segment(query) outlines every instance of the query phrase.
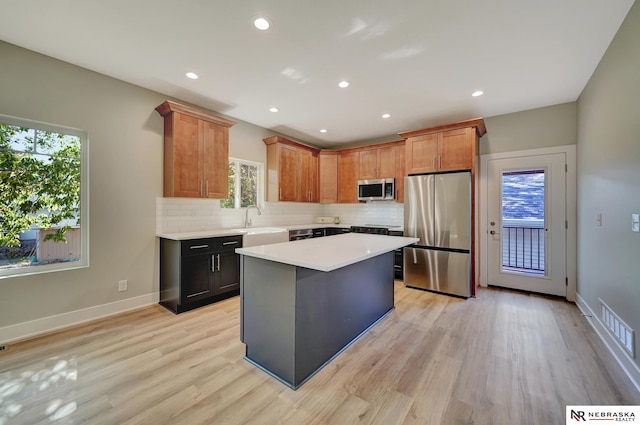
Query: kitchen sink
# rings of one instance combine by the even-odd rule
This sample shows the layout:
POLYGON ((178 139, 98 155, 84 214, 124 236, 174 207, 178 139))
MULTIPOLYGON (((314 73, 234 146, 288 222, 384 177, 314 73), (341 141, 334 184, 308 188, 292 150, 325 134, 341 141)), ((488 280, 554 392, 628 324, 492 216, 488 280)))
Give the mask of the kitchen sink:
POLYGON ((231 229, 231 230, 242 234, 243 240, 243 247, 247 247, 277 243, 289 241, 289 233, 287 229, 275 227, 256 227, 254 228, 243 228, 231 229))

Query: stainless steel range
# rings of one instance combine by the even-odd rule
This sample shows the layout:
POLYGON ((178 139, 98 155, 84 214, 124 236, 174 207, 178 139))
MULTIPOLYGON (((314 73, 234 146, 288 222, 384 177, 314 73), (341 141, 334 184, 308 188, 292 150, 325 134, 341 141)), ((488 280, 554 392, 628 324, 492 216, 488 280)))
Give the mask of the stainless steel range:
POLYGON ((366 224, 362 226, 351 226, 349 230, 353 233, 362 233, 373 234, 388 235, 390 226, 366 224))

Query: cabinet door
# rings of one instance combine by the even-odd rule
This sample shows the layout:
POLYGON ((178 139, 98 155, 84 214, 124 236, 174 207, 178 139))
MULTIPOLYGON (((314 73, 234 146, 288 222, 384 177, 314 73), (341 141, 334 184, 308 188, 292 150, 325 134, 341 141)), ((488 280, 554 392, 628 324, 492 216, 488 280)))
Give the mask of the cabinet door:
POLYGON ((180 304, 184 304, 214 295, 213 289, 211 283, 210 278, 212 274, 212 254, 201 254, 197 255, 185 256, 181 257, 180 298, 180 304))
POLYGON ((338 154, 321 154, 319 156, 320 191, 319 203, 337 203, 338 181, 338 154))
POLYGON ((434 133, 421 136, 411 137, 406 140, 406 170, 407 174, 431 172, 437 171, 438 141, 438 133, 434 133))
POLYGON ((386 147, 384 148, 377 149, 378 153, 377 172, 377 178, 396 178, 396 147, 386 147))
POLYGON ((378 175, 377 171, 378 163, 378 149, 367 149, 359 152, 359 171, 358 175, 360 180, 375 179, 378 175))
POLYGON ((312 154, 309 169, 309 188, 311 196, 310 197, 310 201, 315 203, 319 202, 319 160, 318 155, 312 154))
POLYGON ((218 199, 226 199, 228 195, 228 129, 224 127, 208 122, 202 120, 203 134, 203 160, 204 180, 203 197, 218 199))
POLYGON ((442 132, 439 147, 439 169, 443 171, 455 170, 472 169, 474 157, 474 137, 475 128, 465 128, 461 129, 442 132))
POLYGON ((338 203, 357 203, 357 188, 358 174, 359 156, 358 152, 352 152, 354 153, 339 154, 338 159, 338 203))
POLYGON ((404 178, 406 175, 405 171, 406 167, 405 158, 405 146, 397 146, 396 149, 396 176, 395 180, 396 194, 396 202, 400 203, 404 203, 404 178))
POLYGON ((172 141, 165 153, 165 196, 186 197, 201 197, 203 181, 203 167, 202 163, 203 147, 198 119, 178 113, 173 113, 172 121, 173 129, 164 129, 169 131, 172 141))
POLYGON ((312 153, 309 151, 298 150, 298 163, 297 170, 298 190, 296 200, 299 202, 310 202, 311 192, 310 171, 312 159, 312 153))
POLYGON ((215 254, 215 267, 214 290, 216 295, 222 293, 240 289, 240 264, 239 255, 231 250, 229 251, 222 251, 215 254))
POLYGON ((297 184, 297 170, 298 154, 297 149, 284 145, 279 146, 279 179, 279 201, 297 201, 298 197, 297 184))

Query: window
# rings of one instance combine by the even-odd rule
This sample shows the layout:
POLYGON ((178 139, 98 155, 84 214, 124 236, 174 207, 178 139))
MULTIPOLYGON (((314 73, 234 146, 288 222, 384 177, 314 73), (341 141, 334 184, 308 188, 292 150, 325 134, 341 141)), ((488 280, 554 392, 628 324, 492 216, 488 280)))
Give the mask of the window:
POLYGON ((242 208, 251 205, 257 205, 262 196, 262 164, 238 159, 230 158, 229 165, 229 194, 228 198, 220 202, 221 208, 242 208))
POLYGON ((88 145, 86 132, 60 126, 0 115, 0 278, 88 266, 88 179, 87 175, 88 155, 88 145))

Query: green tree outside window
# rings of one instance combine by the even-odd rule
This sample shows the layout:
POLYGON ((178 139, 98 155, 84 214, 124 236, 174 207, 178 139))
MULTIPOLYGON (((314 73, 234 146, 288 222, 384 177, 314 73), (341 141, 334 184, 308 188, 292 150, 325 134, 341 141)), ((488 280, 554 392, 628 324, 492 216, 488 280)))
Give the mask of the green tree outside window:
POLYGON ((258 201, 259 175, 259 165, 232 159, 229 163, 229 195, 227 199, 222 200, 220 204, 221 208, 242 208, 251 205, 256 205, 258 201))
POLYGON ((0 247, 14 247, 20 245, 20 233, 35 228, 47 230, 56 227, 56 231, 48 235, 43 239, 66 243, 65 233, 72 228, 71 224, 78 224, 80 215, 80 173, 81 141, 79 137, 75 136, 12 125, 0 124, 0 247))

